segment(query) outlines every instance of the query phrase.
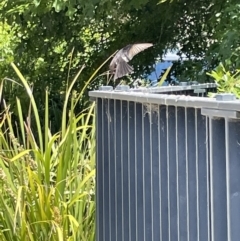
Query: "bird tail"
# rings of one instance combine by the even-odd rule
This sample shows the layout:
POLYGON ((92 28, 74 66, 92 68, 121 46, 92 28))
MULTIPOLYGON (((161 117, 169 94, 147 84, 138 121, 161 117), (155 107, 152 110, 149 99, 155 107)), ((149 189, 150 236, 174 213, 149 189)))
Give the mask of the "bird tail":
POLYGON ((124 76, 128 74, 134 73, 133 72, 134 70, 132 66, 130 66, 127 62, 123 61, 121 61, 117 66, 116 71, 114 76, 114 80, 115 80, 124 76))

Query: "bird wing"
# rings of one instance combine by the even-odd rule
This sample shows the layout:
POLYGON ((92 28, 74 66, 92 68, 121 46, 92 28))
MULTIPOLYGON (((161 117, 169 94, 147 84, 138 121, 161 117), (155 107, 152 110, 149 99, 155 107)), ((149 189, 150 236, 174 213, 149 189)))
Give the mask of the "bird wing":
POLYGON ((131 66, 126 62, 122 60, 123 61, 120 61, 117 65, 114 77, 114 81, 115 80, 124 76, 128 74, 134 73, 133 72, 134 70, 132 66, 131 66))
POLYGON ((151 43, 139 43, 137 44, 130 44, 119 50, 113 58, 109 66, 110 72, 115 72, 114 76, 114 80, 126 75, 126 74, 130 74, 133 73, 133 67, 127 64, 128 61, 132 59, 135 55, 144 50, 154 45, 151 43))
POLYGON ((153 46, 153 44, 151 43, 138 43, 140 44, 135 44, 131 45, 128 51, 128 57, 130 61, 136 54, 137 54, 143 51, 148 48, 153 46))

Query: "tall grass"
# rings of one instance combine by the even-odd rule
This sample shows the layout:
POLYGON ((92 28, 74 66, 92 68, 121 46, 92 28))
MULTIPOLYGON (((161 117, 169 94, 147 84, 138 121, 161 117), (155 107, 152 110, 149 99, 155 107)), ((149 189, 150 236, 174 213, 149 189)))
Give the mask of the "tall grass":
MULTIPOLYGON (((79 94, 73 93, 73 86, 81 73, 81 69, 74 80, 70 84, 66 92, 65 100, 62 112, 61 129, 58 133, 52 134, 50 128, 48 91, 45 92, 45 113, 44 124, 39 121, 38 104, 29 85, 15 65, 11 65, 17 74, 29 97, 29 115, 24 117, 20 100, 16 99, 18 118, 17 123, 13 123, 11 116, 11 107, 4 103, 4 112, 1 113, 0 117, 0 241, 38 241, 42 240, 57 241, 65 240, 91 241, 95 240, 95 151, 94 102, 86 110, 79 114, 75 114, 75 107, 84 93, 84 88, 79 94), (36 131, 32 128, 33 120, 36 131)), ((86 82, 85 89, 96 73, 86 82)), ((4 83, 3 81, 0 87, 0 93, 4 83)))

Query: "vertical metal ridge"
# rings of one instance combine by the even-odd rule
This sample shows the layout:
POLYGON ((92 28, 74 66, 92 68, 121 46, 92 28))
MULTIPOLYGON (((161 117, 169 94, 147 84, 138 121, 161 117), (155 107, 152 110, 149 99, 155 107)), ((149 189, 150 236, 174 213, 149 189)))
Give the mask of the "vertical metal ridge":
POLYGON ((159 208, 159 212, 160 222, 159 221, 160 228, 159 226, 160 230, 160 241, 163 241, 162 234, 162 210, 161 212, 162 208, 162 200, 161 196, 162 192, 161 187, 161 130, 160 113, 160 106, 158 106, 158 120, 157 118, 158 126, 158 143, 159 149, 158 147, 159 151, 158 155, 159 163, 159 183, 158 181, 159 187, 159 197, 160 201, 159 208))
POLYGON ((145 164, 144 155, 144 148, 145 150, 144 145, 144 119, 145 115, 144 111, 144 107, 145 106, 141 105, 142 109, 142 148, 143 146, 142 151, 142 158, 143 156, 142 164, 143 168, 142 173, 143 177, 142 181, 143 179, 143 188, 142 186, 143 190, 143 240, 146 241, 148 241, 145 239, 146 231, 146 218, 145 207, 146 203, 145 196, 145 173, 144 162, 145 164))
POLYGON ((179 214, 179 174, 178 176, 179 172, 178 165, 179 164, 179 160, 178 155, 179 157, 178 140, 178 108, 179 107, 175 106, 175 119, 176 133, 176 137, 175 135, 176 141, 176 177, 177 193, 177 238, 178 240, 176 241, 180 241, 180 227, 179 223, 180 225, 179 214))
POLYGON ((121 145, 120 143, 121 159, 121 194, 122 204, 121 202, 122 206, 121 208, 122 222, 122 239, 124 239, 124 214, 125 216, 124 211, 124 194, 123 187, 124 189, 123 176, 123 114, 122 110, 123 106, 123 102, 121 99, 120 104, 120 114, 121 112, 120 117, 121 115, 120 122, 121 123, 120 130, 120 141, 121 145))
MULTIPOLYGON (((100 211, 99 204, 99 188, 98 173, 96 173, 96 210, 97 208, 96 213, 96 237, 97 235, 96 240, 99 241, 100 241, 100 235, 99 231, 100 221, 99 209, 100 211)), ((96 136, 96 140, 98 140, 100 139, 99 132, 99 118, 100 114, 97 110, 96 116, 97 114, 96 121, 97 127, 96 136)), ((99 105, 99 99, 96 100, 96 106, 98 111, 99 105)), ((99 167, 99 160, 96 161, 96 167, 98 171, 99 167)), ((99 152, 99 144, 97 144, 97 156, 98 158, 99 152)))
POLYGON ((168 179, 169 185, 169 211, 170 217, 170 240, 177 240, 177 211, 177 178, 176 173, 177 175, 177 170, 176 165, 177 167, 176 158, 176 116, 175 114, 176 110, 174 106, 168 106, 168 159, 168 163, 169 175, 168 179))
POLYGON ((213 142, 212 137, 213 139, 212 132, 212 119, 213 118, 209 117, 209 131, 210 133, 209 138, 210 136, 209 140, 210 158, 209 166, 210 184, 210 197, 211 211, 210 209, 211 215, 210 213, 211 221, 211 241, 216 241, 215 238, 214 233, 214 205, 213 188, 213 142))
POLYGON ((228 141, 227 148, 226 152, 228 153, 228 161, 229 159, 228 170, 229 184, 230 186, 227 192, 227 195, 229 199, 229 210, 230 226, 228 230, 231 234, 231 239, 232 241, 239 240, 240 234, 239 224, 240 222, 240 184, 239 186, 240 180, 240 164, 239 160, 240 152, 240 119, 236 120, 230 119, 228 119, 228 141))
POLYGON ((118 230, 117 226, 118 227, 117 208, 118 208, 117 205, 117 189, 118 191, 117 184, 117 164, 116 166, 117 160, 117 146, 116 142, 117 144, 116 136, 117 138, 116 132, 117 134, 116 129, 116 118, 117 120, 116 113, 116 100, 114 100, 114 134, 115 132, 114 139, 114 147, 115 151, 114 154, 115 170, 115 200, 116 204, 115 202, 115 223, 116 227, 115 225, 116 235, 116 241, 118 240, 118 230))
POLYGON ((135 179, 135 184, 136 182, 135 189, 135 195, 136 211, 136 240, 140 240, 138 238, 138 214, 137 209, 138 211, 138 206, 137 193, 138 195, 137 188, 138 188, 137 183, 137 175, 138 177, 137 168, 137 156, 138 158, 137 153, 137 127, 136 129, 137 125, 137 116, 136 114, 137 110, 136 112, 137 105, 136 107, 136 102, 134 102, 134 112, 135 120, 134 120, 135 136, 134 141, 135 139, 135 149, 134 147, 135 153, 135 174, 136 172, 135 179))
POLYGON ((130 187, 129 192, 129 219, 130 239, 131 241, 135 241, 136 239, 136 187, 137 186, 136 179, 136 166, 135 162, 136 156, 136 149, 135 145, 136 139, 135 132, 136 126, 135 119, 135 103, 133 102, 128 102, 128 114, 129 112, 128 121, 128 152, 129 152, 128 156, 129 164, 128 162, 129 168, 129 177, 128 175, 130 187))
POLYGON ((225 139, 226 157, 226 193, 227 211, 227 234, 228 240, 232 241, 231 236, 231 218, 230 201, 231 194, 230 189, 230 166, 229 149, 229 119, 227 118, 225 118, 225 139))
POLYGON ((210 127, 210 145, 211 143, 210 150, 210 165, 211 189, 211 194, 212 200, 211 198, 212 225, 212 229, 213 241, 224 241, 228 239, 227 234, 227 199, 226 192, 227 194, 226 187, 226 158, 225 135, 225 123, 223 118, 218 118, 218 119, 210 117, 211 118, 210 127))
POLYGON ((110 223, 109 228, 111 229, 109 233, 109 241, 112 240, 116 240, 116 217, 116 206, 115 191, 116 193, 115 184, 116 186, 115 177, 115 167, 116 169, 115 156, 116 151, 115 146, 115 133, 114 124, 115 114, 114 116, 115 110, 114 106, 115 100, 111 99, 109 99, 109 126, 110 128, 108 134, 109 132, 109 139, 108 146, 109 156, 108 160, 109 164, 109 211, 109 221, 110 223))
POLYGON ((188 171, 189 173, 188 165, 189 167, 188 152, 188 122, 187 109, 185 106, 185 143, 186 159, 186 192, 187 208, 187 241, 191 241, 190 239, 189 232, 190 234, 189 223, 189 184, 188 171))
MULTIPOLYGON (((103 221, 104 219, 103 224, 103 240, 107 240, 105 238, 105 224, 106 220, 105 213, 105 190, 104 185, 105 187, 104 178, 104 157, 105 159, 104 152, 104 145, 105 141, 104 139, 104 135, 102 134, 102 167, 103 173, 102 173, 103 195, 103 221)), ((103 100, 102 103, 102 132, 103 134, 104 132, 104 106, 105 104, 103 100)))
POLYGON ((186 126, 185 121, 185 112, 186 112, 184 107, 178 107, 178 120, 177 124, 178 132, 177 144, 178 148, 178 181, 179 203, 179 219, 181 220, 178 225, 179 225, 179 230, 180 240, 178 241, 183 241, 181 240, 187 241, 188 232, 187 219, 187 189, 186 172, 187 168, 186 157, 186 148, 185 137, 186 133, 185 126, 186 126))
POLYGON ((168 151, 167 144, 167 109, 165 105, 161 105, 160 108, 160 132, 161 130, 160 137, 160 143, 159 148, 161 149, 160 152, 161 171, 160 175, 161 195, 161 214, 162 234, 162 240, 165 241, 169 240, 169 210, 168 189, 168 177, 167 152, 168 151))
POLYGON ((136 152, 137 154, 136 163, 137 183, 136 181, 137 187, 137 210, 138 218, 137 223, 138 239, 139 241, 144 240, 145 233, 144 226, 145 228, 145 223, 144 217, 145 219, 144 208, 144 187, 144 168, 143 163, 144 165, 144 160, 143 153, 144 155, 143 148, 144 150, 143 141, 143 105, 140 103, 136 103, 136 152))
POLYGON ((116 222, 117 220, 116 227, 117 228, 116 239, 117 241, 121 241, 123 236, 123 229, 122 225, 123 221, 122 222, 123 217, 123 213, 122 194, 122 144, 122 110, 121 112, 122 106, 122 101, 118 100, 116 100, 115 105, 116 109, 116 113, 115 115, 116 119, 116 123, 115 127, 116 133, 115 137, 116 141, 115 145, 116 149, 115 158, 116 171, 115 175, 116 185, 116 222))
POLYGON ((131 179, 130 174, 130 146, 129 148, 130 144, 130 104, 131 103, 127 102, 127 117, 128 115, 127 122, 127 126, 128 124, 127 128, 128 134, 127 133, 128 141, 128 151, 127 149, 128 153, 128 190, 129 202, 128 206, 129 204, 129 218, 128 216, 129 224, 129 241, 133 240, 132 239, 131 228, 131 202, 130 187, 131 183, 130 182, 130 177, 131 179))
POLYGON ((208 144, 207 129, 208 131, 207 121, 207 117, 202 115, 200 109, 196 109, 196 121, 195 126, 196 126, 195 130, 196 140, 196 157, 197 155, 196 164, 196 184, 197 190, 196 194, 197 206, 197 211, 196 215, 197 219, 197 237, 199 241, 206 240, 210 241, 209 236, 209 218, 210 220, 209 211, 209 189, 208 160, 208 151, 207 153, 208 144))
POLYGON ((109 215, 108 219, 109 225, 109 239, 111 239, 111 230, 112 232, 111 218, 112 214, 111 213, 111 205, 112 207, 111 200, 111 177, 110 179, 111 175, 110 176, 111 172, 111 160, 110 155, 111 157, 110 150, 110 140, 111 140, 110 136, 111 132, 110 127, 111 118, 110 111, 110 101, 112 100, 108 99, 108 107, 107 111, 108 115, 108 159, 109 171, 108 175, 109 187, 109 215))
POLYGON ((153 206, 153 145, 152 141, 153 137, 152 132, 152 123, 153 119, 152 116, 153 114, 152 105, 151 103, 150 108, 149 120, 150 128, 150 138, 149 143, 150 141, 150 168, 151 176, 150 174, 151 181, 150 179, 151 185, 151 190, 150 188, 151 196, 151 220, 152 226, 151 224, 152 239, 154 239, 154 222, 153 217, 154 213, 153 206))
POLYGON ((197 241, 200 241, 200 235, 199 230, 200 232, 199 216, 200 218, 199 211, 199 177, 198 172, 199 174, 198 166, 199 168, 199 163, 198 146, 198 113, 196 107, 195 109, 195 137, 196 153, 196 198, 197 206, 196 204, 197 210, 197 241))
POLYGON ((121 133, 122 131, 121 148, 122 156, 121 154, 122 170, 122 198, 123 216, 122 214, 123 219, 122 220, 124 233, 123 231, 123 240, 129 240, 129 212, 130 212, 128 199, 129 201, 129 189, 130 185, 129 174, 129 165, 128 158, 129 160, 128 152, 129 146, 128 139, 129 135, 128 124, 129 115, 128 117, 129 102, 127 101, 122 101, 122 119, 121 117, 122 124, 121 133))
POLYGON ((169 155, 169 108, 170 107, 166 106, 166 117, 167 133, 167 185, 168 207, 168 237, 169 241, 171 241, 171 213, 170 192, 170 172, 169 155))
POLYGON ((212 240, 211 239, 211 210, 210 189, 210 169, 209 171, 210 165, 209 147, 210 143, 209 136, 209 117, 206 116, 206 168, 207 186, 207 205, 208 209, 207 210, 208 218, 207 222, 208 232, 208 241, 212 240))

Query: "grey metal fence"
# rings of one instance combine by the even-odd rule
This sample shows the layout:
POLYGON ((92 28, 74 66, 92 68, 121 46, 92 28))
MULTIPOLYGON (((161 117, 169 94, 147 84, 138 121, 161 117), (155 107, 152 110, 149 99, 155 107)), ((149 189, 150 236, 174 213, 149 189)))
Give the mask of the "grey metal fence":
POLYGON ((88 94, 96 101, 97 119, 96 123, 97 127, 97 189, 97 241, 240 241, 240 235, 240 101, 234 100, 232 95, 219 95, 215 98, 197 97, 182 95, 171 95, 161 94, 157 91, 143 89, 141 92, 124 87, 126 91, 117 90, 112 92, 111 87, 102 87, 100 91, 93 91, 88 94))

